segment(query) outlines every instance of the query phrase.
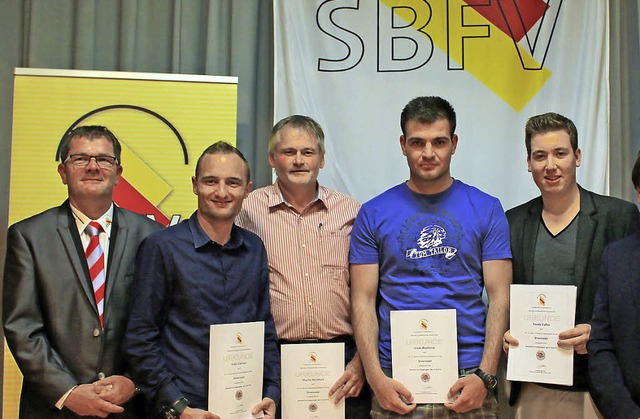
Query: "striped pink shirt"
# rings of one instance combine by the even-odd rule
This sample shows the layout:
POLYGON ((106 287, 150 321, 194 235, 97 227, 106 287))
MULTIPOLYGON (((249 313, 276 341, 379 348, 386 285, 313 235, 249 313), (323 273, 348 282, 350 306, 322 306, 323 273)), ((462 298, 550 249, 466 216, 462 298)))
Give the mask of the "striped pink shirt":
POLYGON ((243 203, 242 210, 236 219, 236 224, 257 233, 264 241, 267 252, 270 276, 271 309, 279 339, 294 340, 313 338, 327 340, 340 335, 352 335, 350 316, 350 286, 348 256, 351 229, 360 206, 356 200, 335 190, 319 187, 317 199, 300 214, 284 201, 276 182, 272 185, 253 191, 243 203))

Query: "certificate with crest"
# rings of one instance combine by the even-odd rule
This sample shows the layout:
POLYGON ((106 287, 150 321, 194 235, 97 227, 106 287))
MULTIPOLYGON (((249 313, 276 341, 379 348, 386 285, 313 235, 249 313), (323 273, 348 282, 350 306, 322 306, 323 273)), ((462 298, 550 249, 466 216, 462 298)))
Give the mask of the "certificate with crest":
POLYGON ((333 385, 344 373, 344 343, 315 343, 311 344, 286 344, 281 346, 281 406, 283 419, 313 419, 317 418, 328 419, 345 419, 345 403, 343 398, 337 405, 328 394, 330 389, 333 385))
POLYGON ((249 419, 253 417, 251 411, 262 399, 264 343, 264 321, 257 322, 210 325, 209 381, 208 410, 223 418, 249 419))
POLYGON ((509 348, 507 367, 507 380, 565 385, 573 385, 573 348, 560 348, 557 344, 560 333, 574 327, 577 289, 574 285, 531 285, 513 284, 511 288, 510 319, 510 334, 520 342, 518 346, 509 348))
POLYGON ((444 403, 450 401, 447 396, 449 389, 458 380, 457 339, 456 312, 453 308, 443 310, 421 310, 391 311, 390 316, 391 325, 392 367, 393 378, 403 384, 411 392, 416 403, 444 403))

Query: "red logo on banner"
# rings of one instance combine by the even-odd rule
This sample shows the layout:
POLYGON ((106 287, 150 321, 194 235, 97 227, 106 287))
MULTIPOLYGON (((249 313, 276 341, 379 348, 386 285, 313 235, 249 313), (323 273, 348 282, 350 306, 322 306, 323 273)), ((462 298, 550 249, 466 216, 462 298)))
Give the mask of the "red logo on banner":
MULTIPOLYGON (((123 176, 121 176, 114 190, 114 203, 120 207, 151 217, 166 227, 173 222, 155 205, 150 201, 123 176)), ((176 128, 165 118, 161 115, 149 109, 134 105, 120 104, 101 107, 93 110, 83 115, 79 118, 68 128, 63 137, 74 128, 83 123, 81 122, 93 115, 103 112, 115 109, 128 109, 143 112, 153 116, 163 122, 175 135, 182 149, 183 154, 184 164, 188 164, 188 157, 184 140, 176 128)), ((56 154, 56 160, 58 160, 60 151, 58 147, 56 154)))
POLYGON ((516 2, 516 0, 502 1, 490 1, 488 5, 486 0, 464 0, 465 2, 499 29, 518 43, 534 25, 537 22, 543 17, 548 7, 547 3, 542 0, 529 0, 516 2))

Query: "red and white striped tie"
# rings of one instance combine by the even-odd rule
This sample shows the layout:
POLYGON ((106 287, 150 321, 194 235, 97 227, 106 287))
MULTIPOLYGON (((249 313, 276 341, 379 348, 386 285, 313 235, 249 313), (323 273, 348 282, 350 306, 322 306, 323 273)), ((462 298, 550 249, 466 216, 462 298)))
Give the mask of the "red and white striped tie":
POLYGON ((101 329, 104 328, 104 321, 103 317, 104 309, 104 295, 106 278, 105 274, 104 255, 102 247, 99 240, 99 234, 103 231, 102 227, 99 223, 92 221, 87 226, 85 230, 90 237, 90 241, 85 253, 89 269, 90 277, 92 282, 95 299, 97 305, 101 329))

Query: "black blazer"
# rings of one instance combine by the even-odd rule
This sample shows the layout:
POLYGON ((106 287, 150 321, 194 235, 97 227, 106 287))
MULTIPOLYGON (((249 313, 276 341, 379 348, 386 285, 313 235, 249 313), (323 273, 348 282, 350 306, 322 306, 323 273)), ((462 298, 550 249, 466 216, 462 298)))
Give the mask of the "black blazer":
POLYGON ((596 294, 590 339, 588 343, 589 359, 589 388, 598 408, 605 418, 640 418, 640 307, 638 303, 640 299, 640 234, 635 234, 623 240, 613 243, 606 248, 603 254, 599 288, 596 294))
MULTIPOLYGON (((616 198, 599 195, 579 187, 580 193, 580 216, 578 226, 575 262, 575 276, 577 289, 576 324, 590 322, 592 314, 594 297, 597 289, 599 271, 602 252, 608 243, 618 240, 640 229, 640 215, 636 205, 616 198)), ((533 284, 533 261, 538 229, 542 214, 542 197, 538 197, 506 212, 510 228, 513 274, 513 284, 533 284)), ((574 354, 574 385, 570 387, 560 386, 565 389, 587 390, 587 356, 574 354)), ((518 397, 521 383, 513 382, 509 404, 514 405, 518 397)))
MULTIPOLYGON (((125 327, 129 298, 128 291, 134 268, 134 258, 139 244, 150 232, 160 229, 161 225, 141 215, 115 207, 109 248, 104 317, 104 331, 100 330, 99 319, 82 244, 67 200, 62 205, 17 223, 9 228, 7 238, 7 250, 4 273, 3 318, 5 336, 9 347, 24 377, 20 405, 20 418, 76 418, 68 409, 58 410, 54 405, 64 393, 77 384, 90 383, 98 379, 100 372, 107 376, 126 373, 126 366, 120 347, 125 327)), ((120 417, 135 417, 131 410, 120 417)))

